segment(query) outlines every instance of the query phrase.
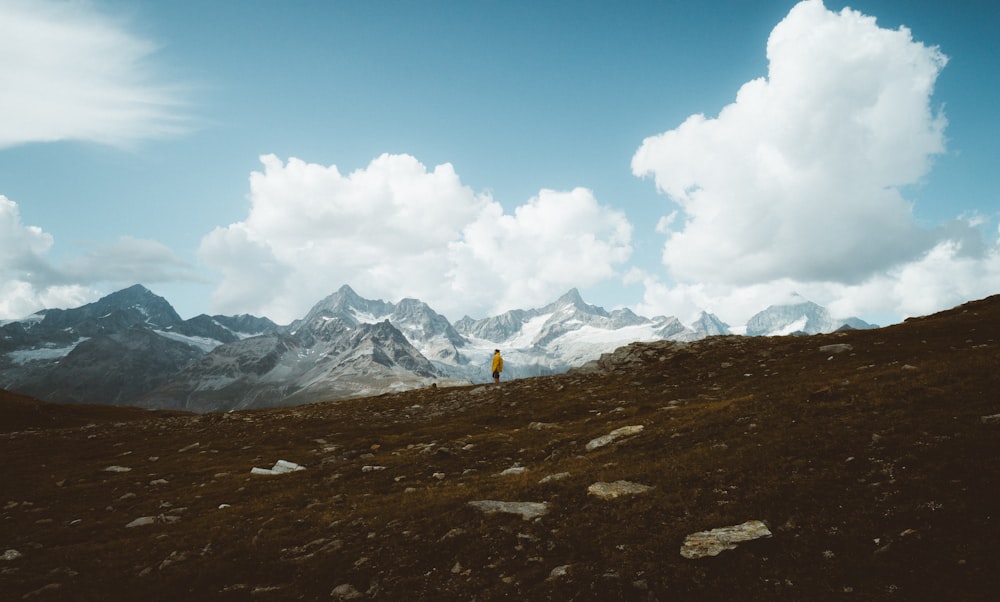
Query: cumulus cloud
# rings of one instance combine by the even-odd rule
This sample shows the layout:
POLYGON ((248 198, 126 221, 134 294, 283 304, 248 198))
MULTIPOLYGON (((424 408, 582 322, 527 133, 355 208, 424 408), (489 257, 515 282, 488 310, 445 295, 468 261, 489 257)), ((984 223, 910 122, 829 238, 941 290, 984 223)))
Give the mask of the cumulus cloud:
POLYGON ((22 224, 18 204, 0 194, 0 319, 14 319, 23 317, 43 308, 56 307, 75 307, 100 297, 97 286, 103 283, 126 286, 140 282, 148 284, 160 282, 195 281, 200 280, 193 268, 161 243, 155 241, 124 237, 113 243, 93 247, 60 265, 51 262, 47 256, 54 245, 54 238, 39 227, 22 224))
POLYGON ((630 253, 631 227, 622 213, 601 206, 589 190, 579 189, 564 192, 544 190, 509 215, 487 194, 476 193, 463 184, 451 164, 441 164, 429 170, 413 156, 384 154, 362 169, 343 175, 336 166, 316 165, 292 158, 285 162, 270 154, 261 158, 264 169, 250 174, 250 212, 245 220, 214 230, 203 239, 199 253, 206 264, 222 272, 222 281, 212 297, 216 311, 258 313, 285 322, 303 316, 313 303, 347 283, 364 296, 397 300, 403 297, 417 297, 454 319, 457 313, 487 313, 548 302, 572 286, 586 286, 610 277, 630 253))
POLYGON ((739 301, 762 301, 795 290, 845 311, 939 309, 934 303, 915 303, 904 296, 915 293, 916 283, 945 288, 919 294, 943 303, 962 300, 946 292, 954 287, 930 274, 928 267, 967 266, 995 287, 998 282, 992 267, 996 251, 983 244, 976 225, 960 221, 934 229, 920 228, 902 188, 920 183, 931 168, 934 157, 945 151, 945 115, 930 104, 935 82, 948 59, 938 48, 915 41, 907 28, 881 29, 874 18, 849 9, 831 13, 820 0, 807 0, 796 5, 773 30, 767 43, 768 75, 742 85, 734 101, 713 118, 694 114, 674 129, 646 138, 631 160, 634 175, 652 178, 678 209, 658 227, 666 236, 662 258, 673 287, 652 275, 638 276, 648 284, 645 306, 651 308, 666 302, 727 306, 732 315, 743 317, 739 301), (861 301, 875 289, 882 294, 878 304, 861 301))
POLYGON ((150 59, 156 49, 152 43, 129 32, 122 22, 98 12, 91 3, 44 0, 7 0, 0 3, 0 116, 0 149, 24 143, 66 140, 80 140, 123 146, 139 140, 173 135, 186 130, 186 120, 182 115, 182 95, 179 88, 158 82, 150 59))

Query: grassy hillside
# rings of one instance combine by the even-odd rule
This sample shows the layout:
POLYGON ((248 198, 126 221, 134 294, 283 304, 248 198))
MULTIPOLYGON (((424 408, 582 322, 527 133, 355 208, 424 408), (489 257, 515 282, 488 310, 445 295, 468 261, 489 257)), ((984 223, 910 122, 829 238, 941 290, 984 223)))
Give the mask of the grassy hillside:
POLYGON ((882 600, 992 600, 1000 587, 999 524, 994 518, 1000 502, 1000 358, 1000 296, 991 298, 883 329, 803 337, 715 337, 692 343, 636 344, 572 373, 472 387, 440 388, 265 411, 196 415, 93 406, 57 406, 8 395, 0 397, 0 587, 11 600, 228 600, 361 599, 384 600, 882 600), (759 520, 771 536, 743 542, 714 556, 690 559, 679 553, 689 534, 759 520), (250 474, 253 467, 270 468, 281 458, 306 469, 275 476, 250 474), (642 491, 601 498, 593 485, 620 482, 642 491), (613 432, 628 433, 602 446, 590 442, 613 432), (469 502, 525 502, 533 505, 473 504, 469 502))

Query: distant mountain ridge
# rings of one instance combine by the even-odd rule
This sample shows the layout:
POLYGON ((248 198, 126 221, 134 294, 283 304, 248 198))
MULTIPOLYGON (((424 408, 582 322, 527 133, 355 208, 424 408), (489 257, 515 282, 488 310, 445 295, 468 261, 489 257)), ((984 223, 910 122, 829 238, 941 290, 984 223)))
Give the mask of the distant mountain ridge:
MULTIPOLYGON (((283 327, 256 316, 199 316, 183 321, 169 303, 139 284, 77 308, 43 310, 27 318, 0 323, 0 387, 51 401, 75 403, 102 403, 205 412, 260 407, 273 407, 416 388, 434 383, 487 382, 493 348, 502 348, 506 362, 505 379, 558 373, 583 364, 630 342, 659 340, 687 341, 734 332, 728 325, 706 311, 688 327, 672 316, 642 317, 627 309, 608 310, 586 303, 575 288, 542 308, 514 310, 478 320, 466 316, 453 325, 421 300, 408 298, 395 303, 363 298, 347 285, 315 304, 303 318, 283 327)), ((833 320, 826 309, 798 296, 791 304, 772 306, 752 317, 745 330, 751 336, 829 332, 843 327, 862 328, 872 327, 857 319, 833 320)))
POLYGON ((856 329, 867 329, 873 326, 857 318, 838 320, 833 318, 827 309, 794 293, 791 302, 785 304, 773 305, 751 317, 746 326, 745 335, 750 336, 776 336, 792 334, 816 334, 832 332, 845 327, 856 329))

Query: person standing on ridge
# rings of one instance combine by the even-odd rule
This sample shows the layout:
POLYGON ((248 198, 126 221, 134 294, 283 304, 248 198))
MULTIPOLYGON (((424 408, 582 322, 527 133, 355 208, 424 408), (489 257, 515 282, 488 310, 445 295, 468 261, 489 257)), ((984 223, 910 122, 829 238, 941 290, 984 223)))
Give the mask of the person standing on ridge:
POLYGON ((499 385, 500 379, 500 375, 503 370, 503 359, 500 353, 500 349, 495 349, 495 350, 492 362, 492 375, 495 383, 499 385))

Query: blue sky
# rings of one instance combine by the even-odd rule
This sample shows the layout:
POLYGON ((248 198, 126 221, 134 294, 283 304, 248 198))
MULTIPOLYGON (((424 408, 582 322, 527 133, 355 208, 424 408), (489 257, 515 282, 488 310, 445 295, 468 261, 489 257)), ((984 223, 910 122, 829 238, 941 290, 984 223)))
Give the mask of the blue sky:
POLYGON ((716 2, 212 2, 0 0, 0 319, 23 317, 41 308, 76 306, 138 281, 169 300, 182 315, 252 313, 288 323, 346 282, 368 298, 418 297, 453 320, 545 304, 575 286, 590 303, 691 320, 705 308, 733 325, 797 292, 843 316, 855 315, 884 324, 1000 292, 998 97, 1000 82, 995 36, 1000 5, 984 0, 946 3, 896 0, 716 2))

